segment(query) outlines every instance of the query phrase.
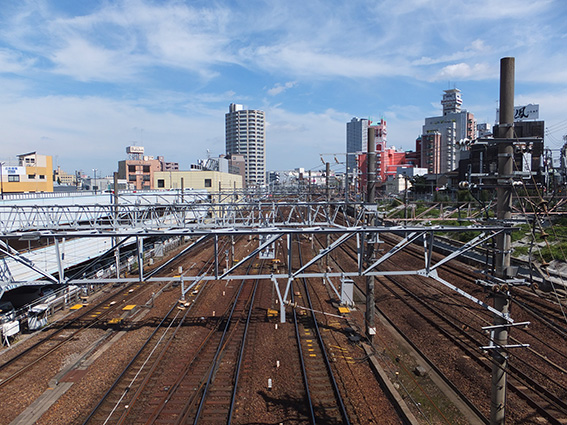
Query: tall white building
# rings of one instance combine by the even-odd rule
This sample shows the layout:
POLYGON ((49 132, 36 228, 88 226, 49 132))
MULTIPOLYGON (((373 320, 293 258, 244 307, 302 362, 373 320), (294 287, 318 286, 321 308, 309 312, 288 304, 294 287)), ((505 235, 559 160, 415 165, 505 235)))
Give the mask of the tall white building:
POLYGON ((245 182, 247 187, 259 187, 265 185, 266 181, 265 140, 265 118, 264 111, 258 110, 244 110, 242 105, 236 104, 230 104, 229 111, 225 116, 226 153, 232 155, 243 155, 245 162, 245 182))
POLYGON ((467 142, 476 137, 476 122, 472 113, 461 109, 462 102, 460 90, 456 89, 445 90, 441 103, 443 107, 443 116, 426 118, 422 131, 421 166, 428 169, 429 173, 436 174, 449 172, 455 170, 458 166, 461 151, 468 149, 467 142))

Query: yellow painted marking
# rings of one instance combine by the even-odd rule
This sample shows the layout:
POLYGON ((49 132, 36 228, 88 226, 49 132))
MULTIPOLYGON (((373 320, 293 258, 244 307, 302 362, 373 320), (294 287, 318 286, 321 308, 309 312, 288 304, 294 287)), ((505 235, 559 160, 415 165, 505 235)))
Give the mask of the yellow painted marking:
POLYGON ((83 307, 83 305, 81 304, 75 304, 74 306, 70 307, 70 310, 77 310, 83 307))
POLYGON ((105 309, 109 309, 111 307, 107 306, 105 306, 101 308, 105 309))
POLYGON ((346 307, 341 306, 340 308, 339 306, 339 312, 342 314, 350 313, 350 309, 346 307))
POLYGON ((309 354, 310 357, 315 357, 318 355, 314 354, 309 354))
POLYGON ((129 311, 135 308, 137 306, 135 305, 128 305, 126 306, 121 310, 125 311, 129 311))
POLYGON ((314 340, 309 339, 307 340, 305 341, 309 343, 310 343, 314 340))
POLYGON ((96 318, 97 316, 97 314, 93 314, 88 317, 91 317, 96 318))
POLYGON ((337 349, 344 352, 347 352, 348 350, 347 348, 339 347, 341 346, 331 345, 330 347, 337 349))
POLYGON ((308 348, 308 351, 314 351, 314 348, 308 348))

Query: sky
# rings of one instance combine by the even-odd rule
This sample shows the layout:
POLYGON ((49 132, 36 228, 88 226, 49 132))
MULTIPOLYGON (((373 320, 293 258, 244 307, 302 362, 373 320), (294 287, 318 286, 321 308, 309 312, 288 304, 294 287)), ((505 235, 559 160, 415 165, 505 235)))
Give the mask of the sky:
POLYGON ((333 0, 283 1, 235 0, 231 1, 133 0, 0 0, 0 160, 15 160, 15 155, 33 151, 53 157, 53 164, 70 173, 81 169, 85 174, 110 175, 125 156, 127 145, 145 146, 146 155, 163 155, 166 161, 177 161, 183 170, 204 157, 224 154, 224 120, 230 103, 243 104, 245 108, 265 110, 267 170, 295 169, 320 170, 327 161, 338 171, 344 170, 347 122, 356 117, 387 120, 389 146, 412 151, 426 117, 441 115, 442 90, 460 88, 465 109, 474 113, 478 121, 494 124, 499 94, 500 58, 515 57, 515 105, 540 104, 539 117, 546 122, 546 146, 554 150, 561 148, 567 128, 567 2, 563 0, 333 0))

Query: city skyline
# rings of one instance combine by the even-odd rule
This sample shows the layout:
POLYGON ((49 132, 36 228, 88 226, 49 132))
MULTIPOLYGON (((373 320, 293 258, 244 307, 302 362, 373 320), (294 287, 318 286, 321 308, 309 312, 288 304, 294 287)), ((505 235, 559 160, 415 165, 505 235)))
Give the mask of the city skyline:
POLYGON ((145 147, 147 154, 178 161, 182 170, 209 152, 214 156, 225 152, 224 117, 229 103, 243 104, 245 108, 266 111, 266 169, 321 168, 320 154, 345 152, 346 124, 354 117, 384 119, 388 122, 388 145, 413 150, 426 117, 440 115, 443 90, 456 87, 462 92, 463 108, 475 114, 478 122, 494 123, 499 89, 499 59, 508 55, 516 58, 516 105, 540 104, 540 118, 546 122, 546 146, 559 150, 567 125, 564 109, 567 104, 567 5, 559 0, 473 1, 467 3, 436 0, 325 2, 288 2, 274 6, 266 2, 145 1, 141 0, 79 2, 46 0, 6 2, 0 10, 0 83, 2 126, 2 160, 30 151, 52 156, 54 169, 59 165, 66 171, 98 169, 104 175, 116 170, 127 146, 135 143, 145 147))

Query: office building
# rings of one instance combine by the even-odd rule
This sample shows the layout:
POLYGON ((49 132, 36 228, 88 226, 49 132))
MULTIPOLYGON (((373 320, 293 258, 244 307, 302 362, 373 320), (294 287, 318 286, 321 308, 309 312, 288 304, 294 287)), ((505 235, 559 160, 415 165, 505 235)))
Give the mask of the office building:
POLYGON ((4 161, 0 162, 0 192, 2 196, 6 193, 41 192, 53 192, 53 178, 52 157, 38 154, 35 152, 31 152, 17 155, 17 161, 13 162, 9 161, 4 161))
POLYGON ((58 167, 53 172, 53 181, 60 185, 70 186, 77 187, 77 178, 76 174, 70 174, 62 170, 60 166, 56 166, 58 167))
POLYGON ((157 189, 181 189, 206 190, 211 193, 217 193, 221 191, 238 190, 243 188, 243 180, 241 175, 218 171, 194 169, 190 171, 170 171, 156 172, 153 174, 154 182, 153 186, 157 189))
POLYGON ((118 166, 118 175, 119 179, 127 179, 129 189, 140 190, 149 190, 154 189, 154 174, 163 171, 172 171, 180 169, 178 162, 165 162, 164 157, 160 155, 157 160, 152 156, 144 155, 144 147, 138 146, 129 146, 125 149, 128 156, 126 160, 119 161, 118 166))
POLYGON ((346 128, 346 154, 347 171, 349 176, 353 176, 357 169, 357 155, 367 151, 367 145, 369 120, 365 118, 361 118, 353 117, 350 122, 347 123, 346 128))
POLYGON ((476 122, 473 114, 465 110, 461 110, 462 101, 460 90, 456 89, 445 90, 441 103, 443 108, 443 116, 426 118, 422 131, 421 146, 421 166, 428 169, 428 173, 435 174, 445 173, 457 169, 461 151, 468 149, 468 143, 476 137, 476 122))
POLYGON ((229 155, 243 155, 245 164, 245 183, 247 187, 260 187, 265 185, 266 181, 265 140, 265 118, 264 111, 258 110, 245 110, 242 105, 236 104, 230 104, 229 111, 225 116, 226 152, 229 155))

